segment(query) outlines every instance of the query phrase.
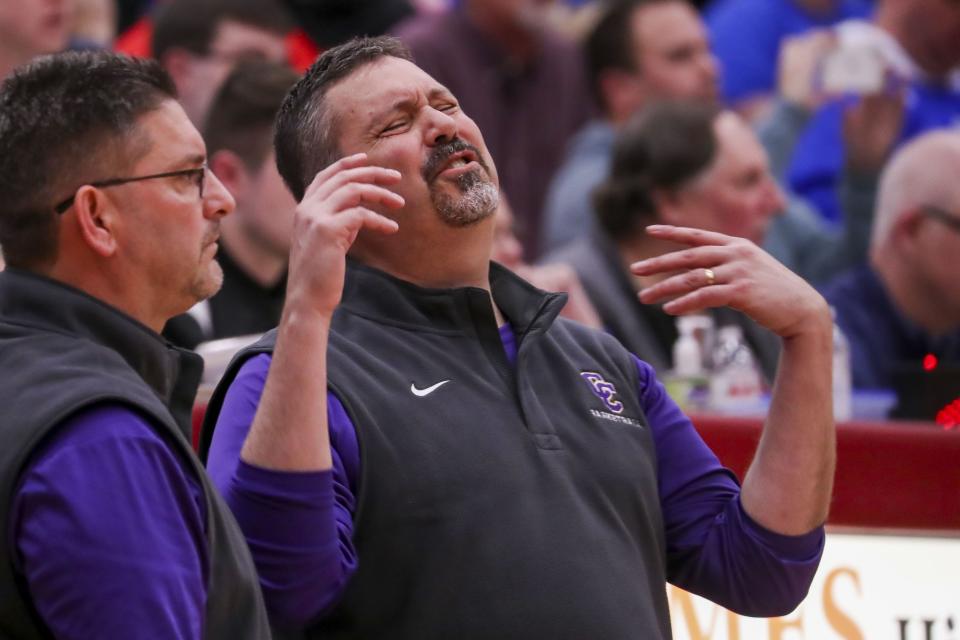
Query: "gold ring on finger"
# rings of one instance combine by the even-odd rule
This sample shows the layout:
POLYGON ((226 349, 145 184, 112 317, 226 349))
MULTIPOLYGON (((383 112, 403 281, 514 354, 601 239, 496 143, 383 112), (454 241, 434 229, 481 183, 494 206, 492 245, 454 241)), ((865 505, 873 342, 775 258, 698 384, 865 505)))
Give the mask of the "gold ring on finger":
POLYGON ((713 270, 709 268, 704 268, 703 270, 706 281, 706 286, 710 286, 716 284, 716 276, 713 270))

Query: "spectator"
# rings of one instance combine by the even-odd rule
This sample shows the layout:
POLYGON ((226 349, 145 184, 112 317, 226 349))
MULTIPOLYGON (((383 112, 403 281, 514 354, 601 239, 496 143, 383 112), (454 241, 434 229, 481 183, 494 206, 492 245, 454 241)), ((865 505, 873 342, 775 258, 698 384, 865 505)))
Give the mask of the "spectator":
MULTIPOLYGON (((960 78, 955 70, 960 61, 960 6, 954 0, 879 0, 873 22, 844 22, 837 27, 838 50, 859 59, 876 60, 877 71, 870 72, 861 67, 858 72, 841 74, 851 81, 858 83, 873 76, 885 84, 857 90, 872 94, 888 93, 901 99, 906 106, 897 142, 902 142, 928 129, 950 126, 960 118, 960 78)), ((788 178, 793 191, 810 201, 826 220, 840 225, 843 213, 837 199, 839 176, 850 153, 842 138, 844 114, 858 101, 854 96, 829 102, 818 110, 798 141, 788 172, 788 178)))
POLYGON ((168 318, 218 290, 221 274, 214 257, 218 223, 234 207, 230 194, 206 168, 204 144, 177 101, 171 80, 156 63, 105 53, 57 53, 22 67, 4 82, 0 95, 0 240, 9 265, 0 276, 0 479, 0 517, 6 537, 0 549, 0 636, 7 638, 269 638, 269 629, 254 567, 233 517, 208 479, 189 444, 190 415, 201 367, 197 355, 171 348, 157 333, 168 318))
POLYGON ((868 0, 714 0, 707 5, 704 13, 714 51, 725 68, 721 84, 724 100, 752 121, 763 115, 775 92, 777 63, 783 43, 788 37, 800 35, 810 30, 827 27, 848 19, 867 18, 872 11, 872 2, 868 0))
POLYGON ((209 166, 236 200, 236 212, 222 222, 218 260, 224 272, 223 286, 218 293, 192 308, 190 314, 172 319, 163 332, 175 343, 192 349, 204 340, 263 333, 279 323, 286 284, 286 270, 292 231, 293 214, 296 203, 277 172, 272 145, 273 124, 283 98, 299 77, 286 66, 266 61, 241 62, 228 77, 213 102, 204 131, 204 136, 210 156, 209 166))
MULTIPOLYGON (((595 192, 595 206, 600 230, 551 256, 551 260, 570 263, 577 271, 606 328, 625 345, 663 373, 672 367, 671 351, 678 334, 672 317, 656 306, 641 304, 636 294, 664 277, 633 278, 627 268, 631 263, 678 249, 644 232, 649 224, 681 225, 742 237, 760 245, 774 216, 783 205, 783 197, 768 169, 765 153, 750 128, 732 112, 723 112, 714 107, 690 102, 657 104, 635 116, 616 143, 610 176, 595 192)), ((773 335, 757 326, 745 316, 728 309, 712 310, 717 325, 740 324, 769 382, 776 371, 778 344, 773 335)))
POLYGON ((609 3, 586 41, 587 70, 595 97, 602 109, 603 117, 590 122, 572 141, 565 161, 552 180, 547 196, 544 227, 544 249, 553 250, 587 234, 593 225, 590 191, 607 178, 616 133, 633 115, 651 103, 667 99, 696 99, 712 103, 717 95, 718 66, 709 48, 704 25, 688 0, 620 0, 609 3))
POLYGON ((518 230, 527 258, 534 261, 540 254, 541 217, 547 185, 561 162, 569 137, 590 117, 592 107, 578 49, 549 29, 549 10, 552 0, 464 0, 458 8, 438 14, 425 14, 398 26, 396 34, 409 45, 418 64, 456 95, 464 108, 479 125, 502 174, 504 191, 510 194, 518 223, 518 230))
POLYGON ((17 67, 29 61, 36 56, 62 51, 67 47, 70 35, 72 0, 56 0, 44 2, 33 0, 8 0, 0 3, 0 80, 6 77, 17 67))
POLYGON ((155 15, 152 39, 152 52, 171 76, 176 84, 181 103, 191 120, 198 128, 203 126, 213 97, 235 64, 240 60, 259 59, 283 62, 286 56, 285 36, 290 27, 289 18, 277 0, 167 0, 159 6, 155 15))
POLYGON ((831 329, 828 306, 808 284, 751 244, 719 234, 672 227, 649 231, 688 250, 633 265, 635 274, 677 273, 643 293, 648 304, 674 295, 666 309, 677 314, 728 303, 749 313, 783 338, 781 366, 763 439, 741 490, 709 451, 648 368, 608 335, 557 317, 563 297, 539 291, 489 260, 499 189, 496 169, 478 128, 446 88, 411 63, 409 53, 391 38, 354 40, 326 52, 285 100, 277 124, 276 144, 279 170, 299 200, 286 304, 280 326, 237 359, 211 402, 203 444, 210 470, 245 526, 275 623, 305 629, 305 637, 424 638, 670 638, 666 579, 753 616, 791 611, 806 590, 818 560, 833 471, 834 441, 830 396, 831 329), (241 475, 264 478, 261 491, 236 490, 241 475), (298 491, 288 494, 275 482, 286 477, 298 491))
POLYGON ((870 264, 837 277, 825 289, 826 298, 835 307, 838 323, 850 342, 853 383, 856 388, 892 388, 894 370, 901 364, 919 365, 928 354, 933 354, 942 363, 960 365, 960 289, 957 285, 956 257, 960 251, 960 182, 956 179, 960 165, 960 132, 934 131, 920 136, 903 147, 896 153, 882 176, 870 249, 870 264))
MULTIPOLYGON (((790 196, 785 214, 774 218, 763 247, 787 266, 813 283, 822 283, 843 270, 866 261, 878 177, 899 134, 903 119, 903 101, 898 92, 866 96, 844 114, 842 135, 847 154, 838 187, 838 197, 843 210, 843 221, 839 228, 828 224, 810 204, 795 196, 790 196)), ((836 37, 832 32, 820 30, 785 39, 780 53, 777 94, 769 113, 758 128, 758 134, 768 154, 772 174, 783 176, 799 138, 814 112, 831 97, 821 84, 821 73, 825 59, 836 46, 836 37)))
MULTIPOLYGON (((613 4, 589 36, 587 47, 590 74, 596 92, 605 110, 605 119, 592 122, 575 140, 566 162, 551 184, 545 223, 547 249, 556 250, 576 239, 591 235, 596 230, 590 194, 594 188, 606 179, 617 129, 648 104, 668 98, 694 99, 708 105, 714 103, 718 73, 706 41, 705 27, 687 2, 680 0, 622 0, 613 4)), ((885 133, 891 128, 887 112, 872 105, 850 127, 851 147, 862 151, 863 159, 843 174, 844 202, 849 209, 846 223, 839 229, 830 228, 808 204, 788 193, 783 210, 774 218, 763 238, 764 249, 804 278, 816 283, 865 258, 876 172, 886 155, 882 143, 892 144, 885 133)), ((822 37, 810 36, 788 43, 781 62, 780 97, 776 109, 761 131, 776 176, 786 163, 814 100, 820 98, 813 79, 821 53, 831 44, 822 37)))

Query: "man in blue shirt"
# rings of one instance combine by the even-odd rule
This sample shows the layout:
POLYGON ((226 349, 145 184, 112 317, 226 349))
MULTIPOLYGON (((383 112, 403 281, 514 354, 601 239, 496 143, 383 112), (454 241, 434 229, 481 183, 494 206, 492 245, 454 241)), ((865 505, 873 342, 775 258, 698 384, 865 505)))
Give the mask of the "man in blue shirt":
POLYGON ((960 133, 941 130, 925 134, 904 146, 893 158, 882 176, 870 252, 870 264, 837 277, 825 288, 825 296, 836 309, 837 321, 850 343, 851 364, 854 386, 860 388, 891 388, 898 365, 911 365, 919 369, 925 357, 932 354, 942 364, 960 364, 960 291, 956 279, 956 257, 960 247, 960 193, 955 175, 960 163, 960 133))
POLYGON ((290 94, 278 119, 276 142, 280 172, 299 201, 287 300, 280 326, 234 366, 212 401, 204 441, 211 471, 238 516, 258 563, 269 610, 280 627, 307 627, 310 637, 670 638, 664 583, 667 579, 749 615, 783 615, 802 599, 818 561, 833 474, 834 438, 830 392, 832 327, 825 301, 798 277, 746 240, 692 229, 656 226, 647 232, 684 250, 632 265, 635 275, 677 272, 642 294, 648 304, 668 298, 667 313, 685 313, 713 306, 732 305, 778 335, 783 343, 780 372, 759 453, 741 488, 704 445, 648 367, 607 335, 557 317, 564 298, 539 291, 489 261, 499 178, 479 130, 448 90, 413 64, 397 40, 359 39, 326 52, 290 94), (274 507, 284 474, 304 495, 281 511, 274 507), (299 516, 300 530, 275 527, 279 514, 299 516))
MULTIPOLYGON (((879 0, 872 22, 852 21, 839 24, 836 29, 839 52, 851 51, 854 56, 867 53, 880 59, 885 86, 873 90, 872 94, 899 97, 903 100, 903 116, 897 139, 898 144, 930 129, 956 125, 960 116, 960 75, 957 70, 960 59, 960 6, 950 0, 879 0)), ((844 121, 854 104, 863 97, 848 95, 824 104, 813 116, 798 140, 786 176, 793 191, 812 203, 825 220, 838 225, 843 219, 837 196, 839 178, 850 157, 843 138, 844 121)))

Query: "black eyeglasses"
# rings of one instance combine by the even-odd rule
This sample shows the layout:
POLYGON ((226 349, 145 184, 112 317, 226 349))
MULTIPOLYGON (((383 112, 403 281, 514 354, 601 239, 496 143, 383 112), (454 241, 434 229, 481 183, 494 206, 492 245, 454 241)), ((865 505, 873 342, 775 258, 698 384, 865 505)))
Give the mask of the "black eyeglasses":
POLYGON ((960 233, 960 216, 955 215, 941 208, 933 206, 924 206, 923 210, 926 215, 941 222, 954 231, 960 233))
MULTIPOLYGON (((199 192, 199 198, 203 198, 206 177, 207 165, 204 164, 199 167, 134 177, 118 178, 101 181, 86 183, 90 186, 101 188, 115 186, 133 182, 156 179, 185 176, 193 176, 196 182, 199 192)), ((75 198, 75 194, 55 205, 54 210, 59 214, 63 214, 73 205, 75 198)))

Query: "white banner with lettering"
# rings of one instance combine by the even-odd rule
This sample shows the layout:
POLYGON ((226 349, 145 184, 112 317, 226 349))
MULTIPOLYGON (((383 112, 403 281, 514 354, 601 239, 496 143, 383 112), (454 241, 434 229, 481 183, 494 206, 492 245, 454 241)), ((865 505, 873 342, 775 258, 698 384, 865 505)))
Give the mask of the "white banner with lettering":
POLYGON ((675 640, 960 640, 960 538, 943 538, 829 533, 822 562, 806 599, 793 613, 782 618, 756 619, 737 616, 705 600, 673 587, 668 588, 675 640))

